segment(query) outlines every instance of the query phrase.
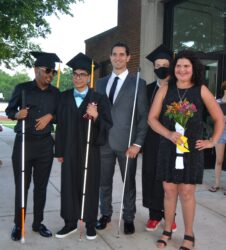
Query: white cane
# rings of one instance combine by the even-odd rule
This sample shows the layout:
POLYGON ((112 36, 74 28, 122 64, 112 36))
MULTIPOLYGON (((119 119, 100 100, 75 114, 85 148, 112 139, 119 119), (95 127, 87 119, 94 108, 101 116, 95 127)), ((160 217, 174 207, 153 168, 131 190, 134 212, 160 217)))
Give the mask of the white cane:
MULTIPOLYGON (((133 129, 134 117, 136 105, 138 89, 140 74, 140 68, 139 68, 137 73, 136 84, 134 98, 133 108, 131 120, 130 131, 129 135, 128 148, 131 146, 131 141, 133 129)), ((127 176, 128 165, 129 157, 127 154, 126 158, 125 171, 124 176, 123 187, 121 199, 120 213, 119 215, 118 232, 117 237, 121 236, 120 235, 120 227, 122 215, 122 211, 124 196, 126 182, 127 176)))
MULTIPOLYGON (((81 241, 82 233, 82 228, 84 213, 84 208, 86 195, 86 191, 87 173, 89 160, 89 156, 90 140, 91 129, 92 117, 90 117, 86 115, 86 116, 88 119, 88 123, 87 140, 86 148, 85 163, 84 175, 83 182, 83 186, 82 201, 81 210, 80 227, 80 239, 81 241)), ((91 71, 91 76, 90 89, 94 88, 93 87, 94 79, 94 64, 92 60, 91 71)))
MULTIPOLYGON (((22 156, 21 179, 21 215, 21 243, 25 243, 25 119, 23 119, 22 122, 22 156)), ((23 90, 22 93, 22 109, 25 108, 25 90, 23 90)))

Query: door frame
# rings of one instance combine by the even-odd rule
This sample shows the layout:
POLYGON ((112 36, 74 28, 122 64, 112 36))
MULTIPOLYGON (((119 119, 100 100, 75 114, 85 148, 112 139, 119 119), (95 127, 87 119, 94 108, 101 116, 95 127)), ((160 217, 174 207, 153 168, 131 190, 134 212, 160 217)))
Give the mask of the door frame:
POLYGON ((216 98, 222 97, 221 96, 221 84, 224 78, 223 77, 224 74, 223 69, 223 53, 216 52, 208 53, 196 52, 197 56, 202 60, 202 59, 207 60, 213 60, 218 61, 217 78, 216 94, 216 98))

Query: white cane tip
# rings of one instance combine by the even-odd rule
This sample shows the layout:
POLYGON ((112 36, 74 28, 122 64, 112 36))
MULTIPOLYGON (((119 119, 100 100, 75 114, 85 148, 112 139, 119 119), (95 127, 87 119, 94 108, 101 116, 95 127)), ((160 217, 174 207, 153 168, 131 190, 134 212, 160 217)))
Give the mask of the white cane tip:
POLYGON ((22 238, 21 241, 22 244, 26 243, 25 242, 25 238, 22 238))

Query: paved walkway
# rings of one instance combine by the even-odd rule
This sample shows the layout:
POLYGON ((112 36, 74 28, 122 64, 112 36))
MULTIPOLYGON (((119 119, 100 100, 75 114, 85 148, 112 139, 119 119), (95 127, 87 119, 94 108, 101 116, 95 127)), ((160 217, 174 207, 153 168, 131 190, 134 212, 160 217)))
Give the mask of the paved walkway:
MULTIPOLYGON (((98 231, 98 236, 96 240, 92 241, 86 240, 84 236, 80 242, 78 231, 65 239, 57 239, 53 237, 49 239, 44 238, 31 230, 32 218, 32 191, 33 187, 31 186, 29 194, 26 224, 26 241, 24 245, 19 242, 13 242, 10 238, 10 233, 13 225, 14 197, 14 183, 11 162, 11 155, 14 136, 12 130, 4 127, 4 131, 0 133, 0 159, 4 162, 0 169, 0 249, 11 250, 15 249, 38 250, 42 249, 53 250, 86 250, 108 250, 112 249, 129 250, 138 250, 157 249, 154 244, 162 232, 162 225, 154 232, 149 232, 145 231, 145 225, 148 215, 148 210, 142 207, 141 178, 141 159, 139 159, 137 174, 137 210, 135 222, 136 232, 133 236, 125 236, 121 230, 120 238, 116 238, 122 186, 118 168, 116 166, 116 172, 114 180, 114 192, 113 196, 114 214, 111 222, 108 226, 106 230, 98 231)), ((214 177, 214 170, 205 170, 204 183, 197 187, 197 210, 194 231, 195 229, 196 243, 195 250, 226 250, 226 198, 221 190, 216 193, 211 193, 206 189, 213 183, 214 177)), ((60 166, 55 160, 53 167, 48 188, 47 200, 44 223, 55 233, 63 226, 63 221, 60 217, 60 166)), ((173 234, 173 238, 169 243, 166 249, 171 250, 178 249, 181 243, 183 235, 183 225, 180 206, 178 204, 176 221, 178 225, 178 231, 173 234)), ((222 180, 223 186, 226 190, 226 172, 223 172, 222 180)))

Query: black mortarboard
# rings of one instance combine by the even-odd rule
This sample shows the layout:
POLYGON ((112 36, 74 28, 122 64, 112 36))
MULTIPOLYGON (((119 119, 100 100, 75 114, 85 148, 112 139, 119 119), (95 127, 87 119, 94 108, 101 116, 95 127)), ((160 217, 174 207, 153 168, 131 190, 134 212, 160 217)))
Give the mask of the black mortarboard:
POLYGON ((60 58, 54 53, 40 52, 36 51, 38 52, 31 52, 29 53, 37 59, 34 64, 35 67, 45 67, 51 69, 55 69, 55 62, 61 62, 60 58))
POLYGON ((145 57, 149 60, 153 63, 154 63, 156 59, 166 59, 170 61, 173 59, 173 52, 166 47, 163 44, 161 45, 155 49, 148 55, 145 57))
MULTIPOLYGON (((91 59, 86 55, 82 53, 79 53, 68 62, 65 64, 67 65, 73 69, 73 71, 77 69, 81 69, 87 71, 89 74, 91 71, 91 69, 92 59, 91 59)), ((98 67, 98 65, 95 61, 94 63, 94 69, 95 71, 98 67)))

